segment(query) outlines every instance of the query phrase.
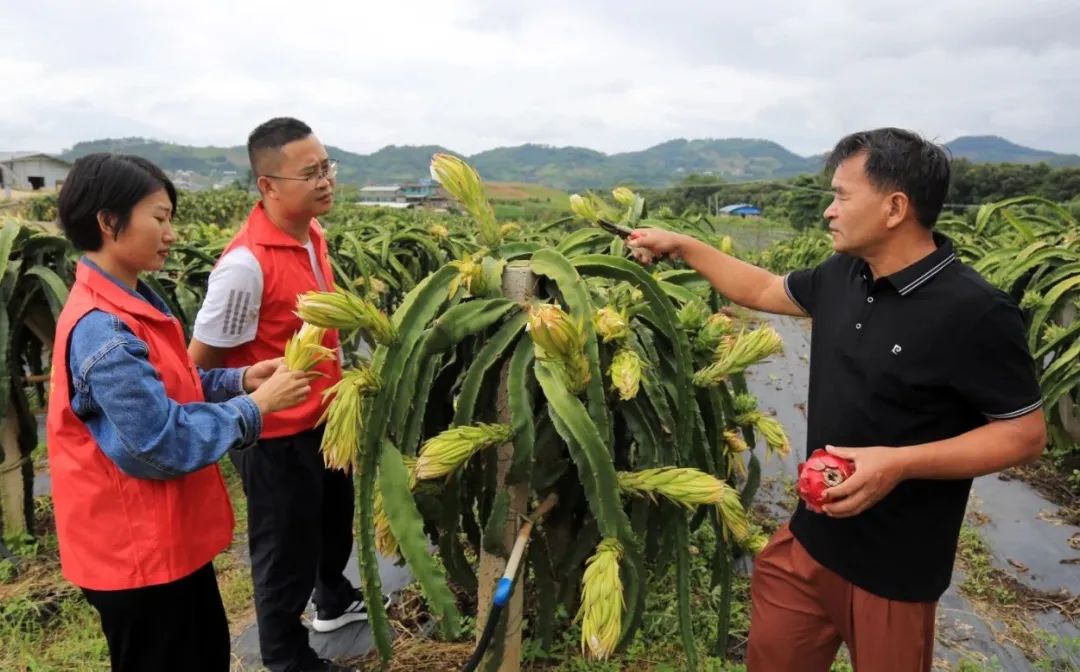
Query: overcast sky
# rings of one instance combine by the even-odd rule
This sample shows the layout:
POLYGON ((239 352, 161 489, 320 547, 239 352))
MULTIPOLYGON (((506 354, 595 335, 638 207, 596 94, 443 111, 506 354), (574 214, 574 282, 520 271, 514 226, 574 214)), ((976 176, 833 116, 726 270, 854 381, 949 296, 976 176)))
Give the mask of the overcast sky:
POLYGON ((364 154, 389 144, 440 144, 463 153, 528 142, 591 147, 608 153, 642 149, 672 138, 760 137, 774 140, 803 155, 825 151, 844 132, 885 125, 906 126, 943 142, 965 134, 997 134, 1035 148, 1080 153, 1080 0, 752 0, 745 2, 662 0, 549 0, 527 3, 508 0, 374 1, 183 0, 179 2, 0 0, 0 150, 58 151, 80 140, 138 135, 191 144, 241 145, 252 127, 273 115, 294 115, 310 123, 324 142, 364 154))

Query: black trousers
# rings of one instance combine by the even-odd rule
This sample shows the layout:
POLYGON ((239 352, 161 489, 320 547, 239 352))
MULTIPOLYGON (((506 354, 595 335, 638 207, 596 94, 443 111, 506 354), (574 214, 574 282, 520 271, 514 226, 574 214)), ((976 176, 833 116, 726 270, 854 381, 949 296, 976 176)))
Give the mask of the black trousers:
POLYGON ((321 427, 291 436, 260 440, 256 445, 229 453, 241 478, 248 505, 248 531, 260 648, 263 664, 273 672, 293 672, 313 664, 318 660, 308 641, 308 633, 300 618, 314 589, 314 601, 317 606, 335 613, 342 611, 354 600, 354 588, 342 574, 351 552, 354 502, 352 478, 340 471, 325 469, 319 448, 323 434, 321 427))
POLYGON ((109 649, 112 672, 185 672, 196 670, 211 672, 228 672, 230 665, 230 635, 225 611, 212 564, 208 564, 188 576, 170 583, 141 588, 110 591, 83 589, 85 597, 99 613, 109 649))

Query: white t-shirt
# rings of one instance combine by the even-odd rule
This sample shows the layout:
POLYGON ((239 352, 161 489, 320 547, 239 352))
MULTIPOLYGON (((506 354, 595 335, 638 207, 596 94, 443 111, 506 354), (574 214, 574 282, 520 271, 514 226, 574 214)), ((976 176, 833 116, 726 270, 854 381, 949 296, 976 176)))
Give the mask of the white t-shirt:
MULTIPOLYGON (((254 340, 257 332, 263 287, 263 275, 257 259, 247 247, 238 246, 224 256, 210 274, 205 298, 196 318, 193 333, 194 338, 205 344, 216 347, 231 348, 254 340)), ((319 288, 326 291, 327 285, 316 257, 314 245, 310 239, 304 246, 308 252, 310 262, 319 288)))

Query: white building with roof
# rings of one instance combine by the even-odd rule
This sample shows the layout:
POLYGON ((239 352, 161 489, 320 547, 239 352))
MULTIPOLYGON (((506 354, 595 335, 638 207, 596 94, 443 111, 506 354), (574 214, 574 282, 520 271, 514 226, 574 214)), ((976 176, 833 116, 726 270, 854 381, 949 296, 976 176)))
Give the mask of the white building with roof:
POLYGON ((376 185, 366 186, 359 189, 359 200, 364 203, 385 203, 406 202, 405 189, 400 185, 395 184, 393 185, 376 185))
POLYGON ((45 188, 55 188, 61 185, 72 167, 71 163, 45 153, 32 151, 0 152, 0 188, 27 190, 35 190, 45 188))

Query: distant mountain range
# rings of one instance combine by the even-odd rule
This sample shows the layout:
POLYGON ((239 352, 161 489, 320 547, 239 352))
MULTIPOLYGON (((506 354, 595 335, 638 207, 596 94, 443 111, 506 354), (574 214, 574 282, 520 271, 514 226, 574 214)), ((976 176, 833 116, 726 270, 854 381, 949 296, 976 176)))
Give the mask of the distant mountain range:
MULTIPOLYGON (((662 186, 674 183, 691 174, 715 175, 735 181, 784 178, 821 169, 824 155, 803 157, 770 140, 729 138, 725 139, 671 140, 641 151, 608 154, 581 147, 557 147, 534 144, 496 148, 466 157, 486 180, 537 183, 568 190, 609 187, 620 182, 645 186, 662 186)), ((246 178, 248 168, 245 147, 198 147, 172 144, 141 138, 125 138, 80 142, 60 156, 70 160, 93 152, 106 151, 131 153, 144 156, 174 174, 182 170, 181 177, 195 187, 246 178)), ((453 151, 440 146, 388 146, 365 156, 328 145, 328 152, 339 161, 339 182, 362 185, 411 181, 427 176, 432 153, 453 151)), ((1080 156, 1027 148, 997 136, 964 136, 946 144, 954 157, 989 163, 1047 163, 1056 167, 1080 166, 1080 156)))

